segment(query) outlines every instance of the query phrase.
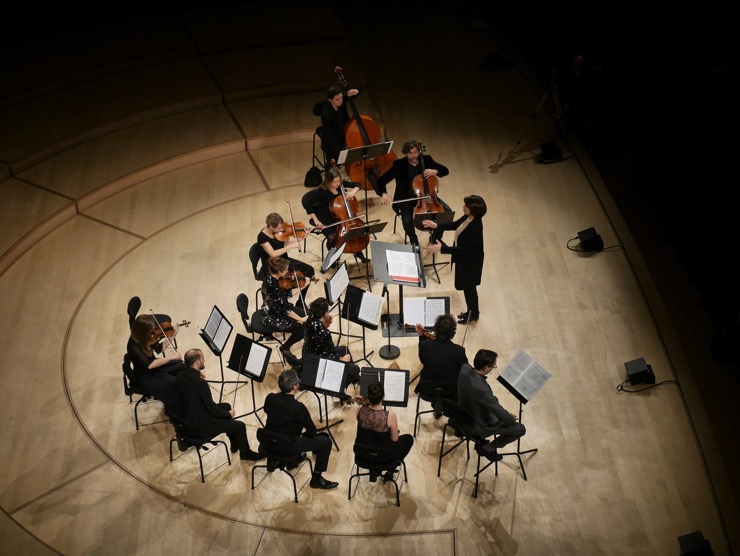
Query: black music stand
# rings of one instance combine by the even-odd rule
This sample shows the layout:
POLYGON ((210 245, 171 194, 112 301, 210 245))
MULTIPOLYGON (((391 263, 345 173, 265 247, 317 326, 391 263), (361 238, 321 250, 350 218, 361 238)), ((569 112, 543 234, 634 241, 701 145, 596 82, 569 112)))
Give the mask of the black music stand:
MULTIPOLYGON (((352 164, 362 161, 363 165, 363 175, 365 179, 365 183, 363 183, 363 187, 365 198, 365 213, 366 211, 365 221, 368 221, 367 182, 367 160, 371 160, 392 152, 393 141, 378 143, 350 149, 342 150, 339 154, 337 165, 343 165, 352 164)), ((372 188, 375 190, 375 183, 372 188)))
MULTIPOLYGON (((252 410, 248 412, 234 417, 238 419, 250 415, 255 415, 261 426, 265 426, 257 412, 264 407, 256 407, 255 389, 254 382, 263 383, 271 356, 272 348, 254 341, 247 337, 237 333, 227 365, 228 368, 245 377, 250 383, 251 388, 252 410)), ((236 395, 240 382, 237 377, 237 381, 228 381, 224 383, 236 383, 233 408, 235 409, 236 395)))
MULTIPOLYGON (((552 376, 524 351, 520 349, 501 372, 497 379, 519 402, 519 410, 518 419, 521 424, 522 419, 523 407, 549 379, 552 376)), ((517 439, 516 452, 499 453, 500 456, 506 456, 513 455, 517 456, 524 480, 528 480, 521 455, 538 452, 538 448, 521 451, 521 437, 517 439)), ((478 472, 480 473, 494 462, 491 462, 478 472)))
POLYGON ((224 349, 233 328, 231 324, 225 316, 215 304, 204 328, 200 330, 199 334, 214 355, 219 358, 221 379, 220 381, 213 381, 207 380, 208 383, 221 383, 221 392, 219 398, 219 404, 222 400, 223 390, 223 385, 225 380, 223 367, 222 356, 224 349))
POLYGON ((339 447, 331 431, 331 427, 343 423, 343 418, 332 423, 329 418, 328 397, 335 397, 343 400, 348 398, 348 395, 341 391, 341 387, 346 381, 346 365, 343 361, 330 360, 311 354, 304 354, 303 365, 300 380, 303 389, 311 391, 317 395, 323 395, 324 401, 324 412, 326 416, 326 423, 323 427, 316 429, 321 431, 326 430, 330 437, 335 447, 339 452, 339 447), (331 371, 332 378, 330 387, 325 380, 327 368, 331 371), (341 376, 333 371, 341 366, 341 376))
MULTIPOLYGON (((367 238, 369 246, 369 238, 370 234, 374 235, 382 231, 386 226, 388 222, 375 222, 352 228, 348 231, 345 243, 351 240, 363 237, 367 238)), ((369 290, 373 290, 370 281, 369 267, 368 250, 366 245, 365 253, 366 259, 364 264, 365 266, 365 277, 367 280, 369 290)))
MULTIPOLYGON (((414 226, 419 230, 424 231, 428 231, 430 234, 430 242, 436 230, 424 228, 422 224, 422 220, 432 220, 439 224, 446 224, 453 221, 455 215, 454 211, 446 211, 444 212, 438 212, 420 213, 415 215, 413 221, 414 226)), ((436 253, 432 253, 432 263, 430 264, 424 265, 425 268, 432 267, 434 271, 438 284, 442 284, 438 273, 436 259, 436 253)), ((445 262, 440 264, 443 267, 447 266, 450 262, 445 262)))
MULTIPOLYGON (((366 308, 376 308, 382 312, 382 297, 379 297, 371 292, 368 292, 349 284, 344 293, 344 301, 339 300, 339 307, 340 317, 347 320, 355 323, 361 326, 362 332, 363 358, 353 361, 356 363, 363 360, 370 364, 369 357, 375 352, 366 353, 366 329, 377 330, 379 325, 380 317, 376 311, 370 321, 361 316, 366 308), (380 308, 375 304, 380 300, 380 308), (376 321, 374 316, 378 316, 376 321)), ((348 337, 360 338, 360 337, 347 334, 348 337)), ((341 319, 340 321, 340 334, 341 332, 341 319)))
POLYGON ((409 394, 409 382, 410 371, 407 370, 366 367, 361 369, 360 382, 360 397, 367 397, 368 391, 368 386, 375 381, 379 381, 383 384, 385 392, 384 407, 390 406, 397 407, 407 407, 409 394))

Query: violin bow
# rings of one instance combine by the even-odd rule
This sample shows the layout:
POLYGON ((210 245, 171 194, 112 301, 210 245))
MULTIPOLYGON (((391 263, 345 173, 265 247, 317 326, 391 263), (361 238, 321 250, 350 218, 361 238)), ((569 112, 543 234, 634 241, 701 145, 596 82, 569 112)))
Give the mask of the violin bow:
POLYGON ((155 321, 156 324, 165 339, 166 339, 168 343, 170 348, 176 353, 178 353, 177 350, 170 339, 165 332, 160 323, 157 319, 156 316, 151 308, 150 307, 150 312, 155 321))
MULTIPOLYGON (((293 278, 297 287, 298 287, 299 293, 299 298, 301 301, 305 311, 307 310, 307 306, 306 306, 301 287, 301 283, 299 282, 296 270, 294 268, 293 273, 293 278)), ((306 279, 309 280, 308 276, 306 279)))
MULTIPOLYGON (((465 339, 469 328, 470 327, 466 326, 463 338, 461 345, 461 347, 464 347, 465 339)), ((471 313, 472 310, 468 310, 467 314, 466 315, 467 318, 465 319, 469 321, 469 320, 471 313)))

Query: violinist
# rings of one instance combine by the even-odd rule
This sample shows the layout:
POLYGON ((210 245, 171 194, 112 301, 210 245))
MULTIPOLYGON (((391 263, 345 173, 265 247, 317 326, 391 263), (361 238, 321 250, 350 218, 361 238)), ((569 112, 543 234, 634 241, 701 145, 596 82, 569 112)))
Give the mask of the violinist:
POLYGON ((262 283, 263 307, 262 305, 263 323, 272 330, 288 332, 290 335, 280 348, 285 358, 289 360, 293 360, 290 348, 304 337, 304 324, 306 320, 305 313, 302 307, 295 307, 289 300, 291 291, 280 286, 280 279, 289 276, 289 261, 280 257, 272 257, 267 260, 268 274, 262 283))
MULTIPOLYGON (((335 245, 338 228, 335 224, 339 221, 330 210, 333 201, 342 194, 341 190, 342 178, 337 168, 331 167, 326 170, 321 186, 308 192, 302 197, 302 204, 310 218, 309 222, 320 230, 325 237, 327 246, 331 247, 335 245)), ((347 200, 355 198, 362 186, 358 183, 344 180, 344 186, 347 200)), ((367 262, 364 254, 360 251, 355 255, 363 262, 367 262)))
MULTIPOLYGON (((415 177, 422 174, 422 168, 420 161, 422 147, 418 140, 409 140, 402 147, 402 152, 405 156, 394 161, 390 169, 378 178, 378 193, 381 197, 381 205, 392 204, 387 192, 387 184, 395 179, 396 185, 393 201, 394 211, 401 216, 403 228, 411 243, 418 246, 418 240, 413 222, 415 205, 413 201, 417 198, 412 187, 412 183, 415 177)), ((424 177, 429 178, 433 176, 440 178, 449 175, 448 168, 438 163, 430 155, 423 155, 424 177)), ((438 201, 447 213, 452 209, 437 196, 438 201)))
MULTIPOLYGON (((422 366, 419 377, 419 382, 414 390, 418 394, 424 394, 431 397, 436 396, 435 388, 443 388, 441 398, 450 398, 457 402, 457 387, 459 374, 463 364, 468 363, 465 348, 452 342, 457 330, 457 324, 452 315, 446 314, 437 316, 432 331, 426 331, 421 324, 416 324, 416 329, 419 334, 418 355, 422 366)), ((441 408, 435 407, 435 417, 439 418, 441 414, 441 408)))
MULTIPOLYGON (((257 241, 263 249, 262 258, 262 266, 260 270, 260 278, 264 279, 268 272, 267 265, 268 259, 272 257, 280 257, 289 262, 289 272, 297 271, 307 278, 306 284, 301 290, 301 299, 305 299, 311 280, 315 275, 315 271, 312 266, 304 262, 291 258, 286 254, 291 250, 301 248, 301 243, 295 236, 287 238, 283 237, 288 226, 282 216, 276 213, 270 213, 265 220, 266 225, 258 234, 257 241)), ((311 231, 312 227, 306 227, 306 231, 311 231)))
POLYGON ((345 382, 342 386, 343 391, 349 384, 358 384, 360 379, 360 368, 352 362, 351 355, 345 346, 335 346, 329 328, 333 322, 333 318, 329 311, 329 303, 325 298, 321 297, 311 302, 309 306, 309 316, 305 325, 303 352, 303 358, 308 353, 327 359, 338 360, 346 363, 345 382))
POLYGON ((455 221, 444 224, 440 224, 430 220, 424 220, 423 225, 428 228, 437 229, 455 230, 455 239, 453 245, 449 246, 438 240, 434 243, 430 243, 427 248, 430 253, 437 253, 452 254, 451 261, 455 267, 455 289, 463 291, 467 307, 466 311, 458 315, 458 324, 466 324, 470 321, 478 321, 480 314, 477 287, 481 282, 484 257, 484 247, 482 217, 487 213, 486 202, 479 195, 471 195, 464 198, 463 216, 455 221))
MULTIPOLYGON (((339 153, 346 148, 344 128, 350 118, 345 102, 345 94, 340 86, 335 85, 328 88, 326 94, 327 100, 321 102, 314 106, 314 114, 321 116, 322 136, 321 147, 325 155, 326 161, 339 159, 339 153)), ((349 89, 346 93, 346 97, 356 97, 359 93, 359 89, 349 89)))
POLYGON ((150 314, 142 314, 137 316, 132 325, 130 337, 127 344, 127 351, 132 363, 136 384, 155 398, 163 402, 166 410, 170 409, 177 410, 178 406, 178 397, 176 387, 176 375, 185 368, 181 355, 176 351, 169 356, 157 357, 164 352, 164 344, 159 341, 163 339, 161 334, 159 324, 154 316, 150 314))

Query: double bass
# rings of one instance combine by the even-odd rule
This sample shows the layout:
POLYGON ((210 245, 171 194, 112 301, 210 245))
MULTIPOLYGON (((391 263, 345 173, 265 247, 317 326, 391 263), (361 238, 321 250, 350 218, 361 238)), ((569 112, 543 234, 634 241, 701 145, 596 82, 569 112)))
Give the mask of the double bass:
MULTIPOLYGON (((358 253, 365 250, 369 242, 369 237, 366 235, 347 241, 347 236, 352 228, 360 227, 364 225, 363 221, 357 217, 359 207, 357 199, 354 197, 347 199, 344 182, 340 180, 340 190, 341 194, 336 196, 331 202, 329 209, 334 217, 339 220, 334 247, 339 247, 346 242, 344 252, 350 254, 358 253)), ((328 166, 338 172, 335 160, 331 160, 328 166)))
MULTIPOLYGON (((436 176, 425 177, 424 154, 425 148, 419 140, 419 151, 420 149, 419 162, 421 169, 421 174, 413 178, 412 185, 413 191, 418 200, 414 210, 414 220, 417 214, 423 214, 433 212, 445 212, 444 208, 437 198, 439 190, 439 182, 436 176)), ((420 223, 416 228, 423 231, 425 229, 420 223)))
MULTIPOLYGON (((381 142, 381 135, 379 126, 372 118, 366 115, 360 115, 351 97, 346 98, 352 112, 352 118, 345 124, 344 133, 345 146, 350 149, 373 145, 381 142)), ((361 184, 364 190, 376 189, 377 178, 390 169, 397 157, 392 151, 373 159, 354 162, 345 165, 346 171, 351 180, 361 184)), ((346 91, 347 82, 342 73, 342 67, 336 66, 335 70, 340 84, 346 91)))

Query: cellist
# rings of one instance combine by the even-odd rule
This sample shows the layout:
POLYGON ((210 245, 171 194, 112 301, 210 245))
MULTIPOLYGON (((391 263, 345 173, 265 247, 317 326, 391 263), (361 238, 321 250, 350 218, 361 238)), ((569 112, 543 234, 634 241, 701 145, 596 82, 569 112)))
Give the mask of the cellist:
MULTIPOLYGON (((343 181, 340 173, 336 167, 329 167, 324 174, 324 179, 320 187, 305 193, 302 199, 302 204, 310 218, 310 223, 321 230, 327 241, 327 246, 331 247, 335 245, 338 227, 335 225, 339 222, 330 209, 335 198, 342 195, 341 188, 343 182, 346 196, 348 200, 356 197, 361 188, 361 184, 345 180, 343 181)), ((363 252, 357 252, 357 256, 363 263, 365 258, 363 252)))
MULTIPOLYGON (((420 160, 422 146, 417 140, 408 140, 402 147, 402 152, 405 156, 394 161, 390 169, 378 178, 378 193, 381 197, 381 204, 385 205, 392 204, 387 191, 387 184, 395 179, 396 186, 393 201, 393 210, 401 216, 403 228, 411 243, 418 246, 418 240, 413 222, 416 196, 412 187, 412 183, 415 177, 422 174, 422 167, 420 160)), ((449 171, 447 167, 437 162, 429 155, 423 155, 424 177, 429 178, 433 176, 440 178, 448 175, 449 171)), ((448 213, 452 209, 437 196, 437 200, 448 213)))

